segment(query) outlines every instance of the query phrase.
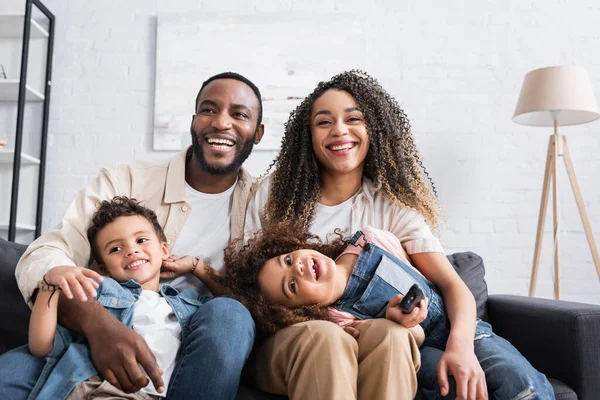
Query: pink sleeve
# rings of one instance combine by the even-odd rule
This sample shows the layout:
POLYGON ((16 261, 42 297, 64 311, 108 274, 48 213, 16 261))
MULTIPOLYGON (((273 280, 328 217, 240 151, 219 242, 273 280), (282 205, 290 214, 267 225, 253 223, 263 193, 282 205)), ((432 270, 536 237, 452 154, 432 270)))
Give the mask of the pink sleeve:
POLYGON ((388 231, 377 229, 369 226, 361 230, 364 234, 367 241, 371 242, 387 251, 409 265, 412 265, 408 257, 408 255, 402 246, 397 236, 388 231))

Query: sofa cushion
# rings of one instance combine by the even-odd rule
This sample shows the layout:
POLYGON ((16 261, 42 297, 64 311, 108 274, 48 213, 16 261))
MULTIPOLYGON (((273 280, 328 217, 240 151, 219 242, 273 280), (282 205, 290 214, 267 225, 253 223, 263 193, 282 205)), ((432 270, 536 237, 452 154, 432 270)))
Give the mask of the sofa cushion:
POLYGON ((16 265, 22 255, 28 246, 11 242, 0 238, 0 318, 3 322, 0 326, 0 354, 27 343, 28 323, 30 314, 30 310, 23 298, 18 288, 14 274, 16 265))
POLYGON ((485 269, 483 259, 473 252, 462 252, 447 256, 448 259, 472 293, 475 299, 477 307, 477 316, 483 320, 488 321, 486 304, 488 297, 487 285, 485 281, 485 269))

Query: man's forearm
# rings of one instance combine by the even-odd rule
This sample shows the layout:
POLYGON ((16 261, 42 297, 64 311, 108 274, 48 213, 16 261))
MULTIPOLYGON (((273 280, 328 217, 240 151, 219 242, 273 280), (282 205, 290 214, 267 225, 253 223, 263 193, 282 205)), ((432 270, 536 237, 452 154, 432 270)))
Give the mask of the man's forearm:
POLYGON ((79 333, 87 337, 95 328, 101 327, 111 323, 119 322, 116 318, 94 299, 89 299, 85 302, 77 300, 70 300, 61 292, 58 307, 58 317, 59 323, 67 328, 79 333))

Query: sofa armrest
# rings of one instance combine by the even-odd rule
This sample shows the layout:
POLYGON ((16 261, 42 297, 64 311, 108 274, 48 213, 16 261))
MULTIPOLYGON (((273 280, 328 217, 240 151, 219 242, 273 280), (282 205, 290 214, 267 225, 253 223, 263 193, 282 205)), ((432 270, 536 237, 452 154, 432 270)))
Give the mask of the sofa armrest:
POLYGON ((600 306, 595 305, 509 295, 494 295, 489 297, 487 304, 490 322, 495 333, 508 340, 539 370, 548 376, 562 381, 575 390, 580 399, 593 399, 600 393, 600 319, 600 306))

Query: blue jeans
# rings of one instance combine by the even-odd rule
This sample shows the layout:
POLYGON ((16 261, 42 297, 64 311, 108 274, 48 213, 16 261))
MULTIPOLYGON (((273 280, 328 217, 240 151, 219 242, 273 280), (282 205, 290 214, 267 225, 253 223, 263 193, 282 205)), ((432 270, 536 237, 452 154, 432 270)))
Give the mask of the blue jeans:
MULTIPOLYGON (((168 391, 169 399, 205 398, 210 399, 235 399, 242 369, 251 351, 255 336, 255 326, 249 312, 237 301, 226 298, 215 298, 204 304, 192 317, 188 328, 182 338, 179 358, 171 379, 168 391)), ((45 363, 44 359, 32 356, 26 345, 0 356, 0 399, 23 400, 28 398, 43 370, 45 363)))
MULTIPOLYGON (((475 353, 485 374, 488 391, 489 399, 546 399, 551 400, 555 399, 553 388, 544 375, 534 369, 526 359, 505 339, 493 334, 492 336, 476 339, 474 343, 475 353)), ((450 389, 448 396, 441 396, 437 376, 437 365, 444 351, 433 347, 423 346, 421 350, 421 367, 417 374, 419 385, 426 399, 456 399, 456 384, 453 377, 449 376, 450 389)))
POLYGON ((212 299, 199 308, 198 312, 192 316, 187 333, 182 339, 179 358, 170 381, 167 398, 172 399, 234 399, 238 389, 242 369, 251 352, 255 337, 255 327, 254 322, 248 310, 240 303, 233 299, 220 297, 212 299))

